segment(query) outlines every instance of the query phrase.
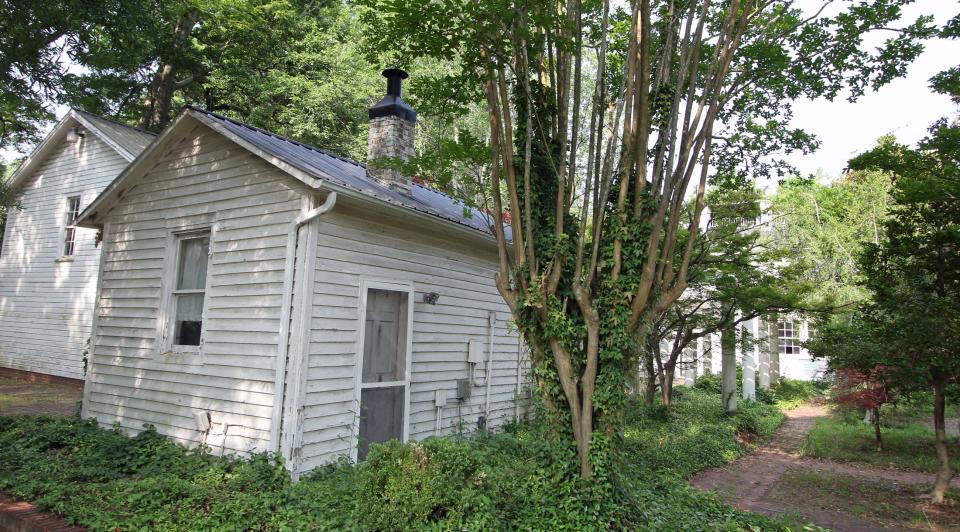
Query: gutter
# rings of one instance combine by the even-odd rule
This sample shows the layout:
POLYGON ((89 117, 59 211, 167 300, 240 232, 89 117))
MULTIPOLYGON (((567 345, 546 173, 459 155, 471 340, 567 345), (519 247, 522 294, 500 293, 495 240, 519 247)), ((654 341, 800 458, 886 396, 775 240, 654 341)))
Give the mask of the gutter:
POLYGON ((298 216, 290 223, 288 227, 281 306, 281 313, 276 362, 274 394, 274 404, 271 422, 270 437, 270 451, 275 453, 279 451, 281 422, 283 408, 286 379, 286 368, 289 345, 289 339, 297 243, 300 228, 304 225, 331 211, 337 202, 337 192, 330 191, 322 205, 298 216))

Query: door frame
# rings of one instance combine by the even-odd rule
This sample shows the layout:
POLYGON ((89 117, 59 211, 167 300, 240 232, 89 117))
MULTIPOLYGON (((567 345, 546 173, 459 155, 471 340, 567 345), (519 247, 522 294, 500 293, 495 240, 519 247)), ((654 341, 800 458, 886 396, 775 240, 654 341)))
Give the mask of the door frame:
MULTIPOLYGON (((356 413, 354 417, 353 436, 350 449, 350 455, 351 461, 356 462, 358 457, 359 435, 361 408, 361 394, 364 387, 362 381, 362 371, 364 359, 364 346, 366 318, 367 295, 370 289, 378 289, 388 291, 402 292, 407 294, 406 352, 403 384, 404 388, 404 398, 402 426, 402 441, 407 442, 409 437, 410 395, 413 349, 414 286, 412 282, 367 278, 361 278, 359 285, 359 310, 356 345, 355 386, 355 399, 356 413)), ((388 383, 375 383, 371 388, 382 387, 388 383)), ((389 384, 395 384, 401 381, 394 381, 389 384)))

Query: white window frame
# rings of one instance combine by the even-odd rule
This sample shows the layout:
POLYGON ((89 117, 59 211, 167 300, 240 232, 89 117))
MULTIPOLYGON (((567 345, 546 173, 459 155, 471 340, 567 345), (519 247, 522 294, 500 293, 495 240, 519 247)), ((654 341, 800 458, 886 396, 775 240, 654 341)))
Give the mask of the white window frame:
POLYGON ((803 341, 801 327, 798 328, 797 320, 789 319, 782 319, 777 322, 777 329, 778 351, 781 356, 802 356, 803 350, 801 343, 803 341), (785 332, 786 328, 781 329, 781 323, 790 325, 791 336, 782 335, 781 332, 785 332), (785 347, 785 342, 789 342, 795 352, 788 353, 784 351, 785 347))
POLYGON ((61 238, 59 243, 60 247, 59 260, 66 261, 72 260, 77 251, 77 234, 78 226, 76 225, 77 217, 81 211, 82 197, 79 195, 71 195, 66 197, 66 209, 64 213, 64 224, 61 238), (76 203, 76 210, 72 209, 72 204, 75 199, 76 203), (70 245, 69 254, 67 248, 68 242, 70 245), (68 239, 71 234, 72 229, 72 238, 68 239))
POLYGON ((198 355, 202 353, 208 327, 202 327, 199 345, 195 346, 174 344, 177 294, 204 293, 202 319, 206 324, 210 297, 210 282, 213 266, 213 255, 215 232, 215 227, 211 225, 202 225, 193 227, 176 229, 170 232, 167 243, 167 260, 163 284, 163 295, 158 320, 158 346, 156 353, 163 356, 162 361, 167 362, 195 364, 203 363, 201 358, 193 357, 189 359, 171 360, 170 356, 181 355, 198 355), (207 271, 203 290, 178 290, 176 287, 182 241, 207 236, 209 240, 207 271))
POLYGON ((356 352, 355 381, 355 398, 356 414, 354 418, 353 435, 350 451, 350 457, 353 462, 357 461, 358 455, 361 408, 361 393, 363 389, 404 385, 404 406, 402 434, 402 442, 408 442, 409 436, 410 397, 413 350, 414 298, 415 294, 413 283, 373 279, 361 279, 359 287, 359 309, 356 352), (407 293, 407 320, 405 369, 403 381, 397 381, 370 383, 363 384, 362 379, 366 315, 367 296, 370 289, 401 292, 407 293))

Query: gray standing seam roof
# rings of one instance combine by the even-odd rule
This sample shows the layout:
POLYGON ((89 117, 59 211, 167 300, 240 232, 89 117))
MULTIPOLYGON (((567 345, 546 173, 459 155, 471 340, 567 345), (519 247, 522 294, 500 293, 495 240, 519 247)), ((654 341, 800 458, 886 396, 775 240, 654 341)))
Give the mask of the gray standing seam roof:
MULTIPOLYGON (((322 150, 219 115, 191 107, 191 109, 206 118, 215 121, 232 133, 260 149, 315 177, 356 191, 380 200, 461 224, 487 234, 492 234, 493 217, 478 210, 467 206, 462 202, 428 187, 413 183, 410 196, 394 190, 367 176, 365 165, 327 152, 322 150)), ((507 238, 511 237, 509 227, 505 227, 507 238)))
POLYGON ((104 134, 108 136, 119 146, 135 157, 145 149, 155 138, 154 134, 140 129, 129 126, 77 109, 72 109, 76 112, 91 122, 104 134))

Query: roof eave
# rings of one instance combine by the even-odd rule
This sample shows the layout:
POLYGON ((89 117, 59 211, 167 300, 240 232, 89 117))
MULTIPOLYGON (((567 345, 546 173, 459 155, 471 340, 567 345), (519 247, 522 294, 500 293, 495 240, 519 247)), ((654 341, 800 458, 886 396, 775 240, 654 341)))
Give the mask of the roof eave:
POLYGON ((187 113, 182 113, 162 132, 135 158, 129 164, 79 215, 76 222, 78 226, 90 228, 102 228, 102 220, 97 217, 101 210, 108 208, 117 195, 121 184, 131 175, 143 167, 145 161, 149 160, 153 154, 157 152, 160 146, 164 146, 182 121, 190 115, 187 113))

